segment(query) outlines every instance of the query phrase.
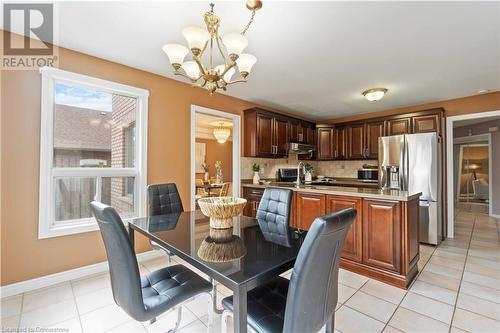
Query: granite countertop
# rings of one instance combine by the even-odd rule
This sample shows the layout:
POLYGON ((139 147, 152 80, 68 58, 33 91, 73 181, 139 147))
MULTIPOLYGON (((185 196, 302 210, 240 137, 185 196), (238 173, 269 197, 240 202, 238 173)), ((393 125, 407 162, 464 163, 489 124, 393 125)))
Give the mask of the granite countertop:
POLYGON ((376 199, 380 199, 400 201, 410 201, 419 197, 422 193, 410 194, 406 191, 374 188, 358 187, 346 187, 323 185, 305 185, 303 184, 299 186, 289 183, 272 182, 266 185, 258 185, 242 181, 242 187, 261 188, 274 187, 291 189, 295 191, 324 194, 339 195, 358 197, 376 199))

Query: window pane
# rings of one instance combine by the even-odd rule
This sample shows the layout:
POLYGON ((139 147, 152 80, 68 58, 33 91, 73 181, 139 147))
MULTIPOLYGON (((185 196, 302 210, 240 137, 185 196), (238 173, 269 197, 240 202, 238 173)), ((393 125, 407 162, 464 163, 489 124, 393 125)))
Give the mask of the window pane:
POLYGON ((134 203, 134 199, 135 177, 102 177, 101 196, 101 201, 106 204, 111 206, 116 209, 119 214, 123 217, 130 216, 135 210, 134 203))
POLYGON ((92 216, 89 204, 94 198, 96 191, 96 178, 59 178, 55 180, 55 222, 61 221, 93 217, 92 216))
POLYGON ((55 87, 54 126, 54 167, 133 167, 135 163, 135 121, 137 110, 137 99, 131 97, 99 91, 82 86, 56 82, 55 87))

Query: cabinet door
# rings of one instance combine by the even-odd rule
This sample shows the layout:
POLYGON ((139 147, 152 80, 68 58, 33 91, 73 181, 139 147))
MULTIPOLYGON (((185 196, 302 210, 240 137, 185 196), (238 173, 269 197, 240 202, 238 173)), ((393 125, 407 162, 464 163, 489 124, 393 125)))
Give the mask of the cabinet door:
POLYGON ((365 143, 364 135, 365 137, 364 124, 353 124, 348 127, 348 159, 363 159, 365 156, 364 141, 365 143))
POLYGON ((378 159, 378 138, 384 135, 384 121, 379 121, 377 122, 370 122, 366 124, 366 155, 365 153, 366 158, 374 159, 378 159))
POLYGON ((257 142, 258 140, 257 149, 257 156, 273 156, 274 149, 273 144, 273 129, 274 119, 272 116, 264 114, 257 114, 257 142))
POLYGON ((314 133, 315 135, 315 130, 313 126, 311 125, 308 127, 307 128, 305 138, 307 144, 314 144, 315 140, 314 140, 315 138, 314 133))
POLYGON ((300 126, 298 122, 296 121, 290 121, 289 124, 289 134, 290 142, 299 142, 299 128, 300 126))
POLYGON ((274 155, 286 156, 288 149, 287 147, 289 142, 288 123, 287 119, 275 118, 274 123, 274 141, 273 143, 274 147, 274 155))
POLYGON ((358 198, 339 196, 328 195, 326 213, 334 212, 349 208, 355 208, 357 211, 357 215, 346 236, 342 253, 343 258, 358 262, 362 262, 362 199, 358 198))
POLYGON ((325 210, 326 196, 322 194, 315 194, 311 193, 297 192, 296 195, 296 224, 299 228, 304 230, 308 230, 311 225, 316 218, 325 215, 325 210))
POLYGON ((440 114, 435 114, 433 115, 417 116, 412 118, 413 129, 413 133, 440 132, 440 118, 441 118, 440 114))
POLYGON ((411 125, 410 118, 403 118, 401 119, 395 119, 387 120, 386 122, 387 134, 388 136, 392 135, 409 134, 411 133, 411 125))
POLYGON ((334 150, 333 154, 335 159, 345 159, 347 155, 346 153, 347 149, 346 144, 347 135, 346 132, 347 132, 345 127, 336 127, 334 130, 334 150))
POLYGON ((243 196, 247 201, 247 202, 244 208, 243 215, 245 216, 256 217, 256 213, 261 199, 263 194, 263 190, 261 189, 244 187, 243 190, 243 196))
POLYGON ((334 146, 333 137, 333 128, 318 128, 317 131, 318 142, 317 145, 317 158, 319 159, 326 160, 333 159, 334 156, 333 151, 333 144, 334 146))
POLYGON ((402 242, 401 231, 401 206, 399 202, 371 200, 364 200, 363 205, 363 263, 376 267, 397 272, 400 272, 401 266, 401 246, 402 242))

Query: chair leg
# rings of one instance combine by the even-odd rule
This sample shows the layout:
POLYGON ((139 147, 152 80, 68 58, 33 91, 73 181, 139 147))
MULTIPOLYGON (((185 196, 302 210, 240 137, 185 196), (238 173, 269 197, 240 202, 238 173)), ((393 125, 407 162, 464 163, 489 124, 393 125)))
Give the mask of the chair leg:
POLYGON ((335 317, 335 313, 333 313, 330 319, 326 322, 325 327, 326 328, 325 331, 327 333, 334 333, 334 327, 335 317))
POLYGON ((231 315, 231 312, 227 310, 223 310, 222 314, 221 323, 221 327, 222 333, 228 333, 228 319, 231 315))
POLYGON ((182 320, 182 306, 178 306, 177 309, 177 320, 174 328, 173 328, 166 333, 173 333, 177 332, 178 327, 179 328, 181 320, 182 320))
POLYGON ((207 311, 208 313, 208 325, 207 323, 208 329, 208 333, 213 333, 214 331, 214 314, 212 302, 212 295, 209 293, 207 293, 207 294, 209 298, 207 305, 208 307, 207 311))
POLYGON ((211 292, 212 300, 212 311, 216 313, 217 314, 222 314, 224 310, 220 309, 217 308, 217 291, 216 282, 214 279, 210 278, 210 282, 212 285, 212 294, 211 292))
POLYGON ((171 255, 167 254, 167 262, 169 266, 171 263, 171 255))

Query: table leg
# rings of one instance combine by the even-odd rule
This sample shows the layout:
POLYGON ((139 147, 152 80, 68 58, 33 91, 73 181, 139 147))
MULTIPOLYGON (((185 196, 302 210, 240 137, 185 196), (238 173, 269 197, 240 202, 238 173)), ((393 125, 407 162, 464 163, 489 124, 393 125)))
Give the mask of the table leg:
POLYGON ((247 333, 247 293, 246 286, 241 286, 235 291, 233 296, 234 308, 234 333, 247 333))
POLYGON ((328 333, 334 333, 334 331, 335 313, 333 313, 331 317, 326 323, 325 332, 328 333))
POLYGON ((134 229, 129 225, 128 231, 129 239, 133 249, 135 248, 134 229))

